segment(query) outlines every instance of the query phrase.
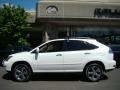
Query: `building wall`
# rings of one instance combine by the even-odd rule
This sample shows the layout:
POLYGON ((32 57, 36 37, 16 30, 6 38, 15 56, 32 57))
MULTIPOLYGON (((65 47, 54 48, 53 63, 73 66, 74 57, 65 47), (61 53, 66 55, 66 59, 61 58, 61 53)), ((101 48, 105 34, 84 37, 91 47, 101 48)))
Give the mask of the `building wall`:
POLYGON ((115 1, 111 0, 39 0, 42 1, 75 1, 79 2, 84 1, 84 2, 93 1, 91 2, 95 1, 93 2, 99 2, 97 1, 102 2, 120 2, 119 0, 113 0, 115 1))
POLYGON ((119 33, 120 27, 120 0, 41 0, 37 2, 36 17, 36 22, 35 22, 40 29, 40 30, 44 32, 43 39, 45 42, 46 37, 50 39, 66 37, 69 31, 69 35, 77 37, 82 36, 82 37, 86 36, 95 38, 103 42, 108 43, 116 43, 120 42, 120 31, 119 33))
MULTIPOLYGON (((113 0, 43 0, 39 2, 38 1, 37 10, 37 18, 96 18, 95 15, 96 17, 95 13, 97 9, 101 9, 98 12, 109 14, 115 13, 115 12, 120 14, 120 0, 116 0, 112 1, 113 0)), ((103 17, 100 18, 104 18, 105 15, 103 13, 103 17)))

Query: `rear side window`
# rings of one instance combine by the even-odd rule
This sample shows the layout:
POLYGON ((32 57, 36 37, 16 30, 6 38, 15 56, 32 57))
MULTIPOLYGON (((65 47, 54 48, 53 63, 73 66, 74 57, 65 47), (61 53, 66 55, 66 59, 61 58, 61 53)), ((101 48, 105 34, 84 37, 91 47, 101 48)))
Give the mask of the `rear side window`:
POLYGON ((98 48, 98 47, 94 45, 87 42, 74 40, 68 40, 70 41, 66 41, 66 47, 68 51, 72 51, 83 50, 90 50, 98 48))

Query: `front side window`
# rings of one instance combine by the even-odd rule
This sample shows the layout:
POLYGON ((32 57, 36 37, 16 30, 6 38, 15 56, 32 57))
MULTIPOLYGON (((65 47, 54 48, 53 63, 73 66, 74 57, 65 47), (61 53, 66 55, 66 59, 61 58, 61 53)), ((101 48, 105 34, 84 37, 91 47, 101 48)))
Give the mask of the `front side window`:
POLYGON ((49 43, 48 43, 39 48, 40 49, 40 53, 51 52, 58 52, 63 51, 63 41, 54 41, 49 43))

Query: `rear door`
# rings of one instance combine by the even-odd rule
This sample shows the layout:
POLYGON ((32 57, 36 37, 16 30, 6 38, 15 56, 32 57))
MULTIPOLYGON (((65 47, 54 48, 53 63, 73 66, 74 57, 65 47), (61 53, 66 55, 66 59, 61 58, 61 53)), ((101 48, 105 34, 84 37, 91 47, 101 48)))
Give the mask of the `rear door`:
POLYGON ((89 60, 93 57, 92 54, 93 52, 94 54, 94 50, 92 49, 96 48, 96 47, 86 42, 78 40, 68 40, 70 41, 66 41, 66 52, 64 52, 64 68, 66 72, 73 71, 71 72, 77 71, 81 71, 83 68, 83 66, 82 66, 84 62, 88 61, 89 60))

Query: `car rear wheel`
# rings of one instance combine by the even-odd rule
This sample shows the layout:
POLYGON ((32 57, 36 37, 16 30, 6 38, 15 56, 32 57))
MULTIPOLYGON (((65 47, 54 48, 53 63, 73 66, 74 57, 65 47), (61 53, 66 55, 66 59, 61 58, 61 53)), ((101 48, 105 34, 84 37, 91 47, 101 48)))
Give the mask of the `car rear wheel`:
POLYGON ((13 69, 12 74, 13 72, 13 77, 15 81, 22 82, 28 81, 30 78, 32 73, 30 67, 28 65, 24 64, 19 64, 15 65, 15 67, 13 69))
POLYGON ((95 82, 100 80, 102 75, 103 75, 103 70, 102 66, 96 63, 92 63, 92 64, 87 65, 84 71, 86 78, 90 81, 95 82))

